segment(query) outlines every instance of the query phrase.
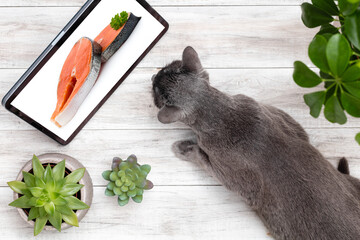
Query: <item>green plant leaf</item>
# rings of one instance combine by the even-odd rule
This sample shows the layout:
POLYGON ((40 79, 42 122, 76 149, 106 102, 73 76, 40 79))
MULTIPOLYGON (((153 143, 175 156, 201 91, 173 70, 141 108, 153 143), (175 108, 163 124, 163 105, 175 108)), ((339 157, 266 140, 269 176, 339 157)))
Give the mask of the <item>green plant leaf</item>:
POLYGON ((324 114, 327 120, 333 123, 345 124, 347 120, 346 116, 342 108, 338 99, 335 95, 332 95, 327 101, 325 105, 325 107, 324 114))
POLYGON ((327 62, 326 53, 327 40, 321 35, 316 35, 310 44, 308 50, 308 54, 312 62, 322 71, 329 74, 330 70, 327 62))
POLYGON ((67 215, 71 215, 72 213, 71 214, 72 210, 66 205, 59 205, 58 207, 57 205, 55 210, 61 213, 62 214, 67 215))
POLYGON ((36 207, 32 207, 29 212, 28 219, 28 221, 32 220, 39 217, 40 216, 39 213, 39 209, 36 207))
POLYGON ((37 198, 36 200, 35 207, 38 207, 43 209, 43 207, 46 203, 46 201, 42 198, 37 198))
POLYGON ((37 208, 39 209, 39 213, 40 217, 48 216, 47 215, 47 214, 44 208, 43 207, 39 207, 41 208, 37 208))
POLYGON ((348 82, 355 81, 360 79, 360 65, 358 64, 354 64, 356 65, 353 65, 347 69, 341 78, 342 78, 343 82, 348 82))
POLYGON ((318 31, 317 35, 330 34, 334 34, 339 33, 339 30, 333 25, 328 23, 323 25, 322 25, 319 32, 318 31))
POLYGON ((354 96, 358 98, 360 98, 360 81, 354 81, 352 82, 344 82, 343 85, 349 93, 350 93, 354 96))
POLYGON ((66 179, 66 183, 75 183, 79 182, 84 175, 85 171, 85 168, 80 168, 74 171, 65 178, 66 179))
POLYGON ((143 164, 145 165, 140 166, 140 169, 143 171, 147 172, 147 175, 151 170, 151 166, 147 164, 143 164))
POLYGON ((47 213, 51 216, 53 216, 55 211, 55 206, 53 202, 47 202, 49 203, 45 203, 44 208, 47 213))
POLYGON ((52 178, 53 180, 53 175, 52 170, 50 164, 51 163, 49 163, 46 168, 44 174, 44 180, 47 182, 51 180, 52 178))
POLYGON ((30 199, 28 203, 30 203, 28 204, 32 206, 32 207, 36 206, 36 204, 37 198, 35 197, 30 197, 30 199))
POLYGON ((348 42, 344 36, 340 34, 336 34, 331 37, 328 42, 326 49, 326 53, 328 64, 330 68, 330 69, 335 76, 341 76, 344 72, 348 66, 352 51, 348 42))
POLYGON ((41 196, 43 192, 43 188, 37 187, 31 187, 33 188, 28 188, 33 196, 35 197, 39 197, 41 196))
POLYGON ((294 64, 294 69, 293 78, 296 84, 302 87, 309 88, 314 87, 318 85, 322 82, 321 78, 315 73, 311 70, 303 63, 299 61, 296 61, 294 64))
POLYGON ((24 181, 27 187, 34 187, 35 185, 35 177, 34 175, 24 171, 22 171, 23 177, 24 177, 24 181))
POLYGON ((134 197, 132 197, 133 201, 137 203, 141 203, 143 199, 143 195, 138 195, 134 197))
POLYGON ((67 204, 66 200, 62 197, 60 195, 59 197, 51 201, 56 205, 56 207, 59 205, 63 205, 67 204))
POLYGON ((360 117, 360 99, 353 96, 344 91, 343 93, 342 91, 341 100, 342 104, 347 113, 355 117, 360 117))
POLYGON ((351 43, 358 49, 360 49, 360 10, 357 10, 356 13, 346 17, 345 20, 345 33, 351 43))
POLYGON ((360 146, 360 133, 358 133, 355 138, 355 139, 359 144, 360 146))
POLYGON ((47 221, 48 220, 46 216, 42 217, 40 217, 36 219, 34 227, 34 236, 38 235, 43 229, 47 221))
POLYGON ((318 91, 320 92, 316 92, 304 95, 304 100, 306 104, 310 107, 310 115, 314 117, 314 118, 318 118, 320 114, 322 107, 325 101, 326 93, 325 91, 318 91))
POLYGON ((55 181, 58 181, 64 178, 65 170, 65 160, 64 160, 60 162, 53 168, 52 172, 53 170, 53 177, 55 181))
POLYGON ((73 195, 79 191, 84 185, 80 184, 75 184, 71 183, 69 184, 65 184, 62 189, 61 189, 59 193, 63 196, 69 196, 73 195))
POLYGON ((118 197, 118 205, 120 206, 124 206, 129 202, 129 198, 122 200, 121 201, 120 197, 118 197))
POLYGON ((45 188, 46 184, 45 186, 45 183, 42 178, 40 178, 36 176, 35 177, 35 185, 36 187, 45 188))
POLYGON ((78 227, 79 226, 78 223, 78 219, 76 214, 72 211, 71 210, 71 214, 67 215, 63 214, 62 217, 62 218, 67 224, 78 227))
POLYGON ((32 163, 33 169, 34 174, 36 177, 43 178, 43 173, 44 175, 45 170, 40 161, 37 157, 36 155, 33 155, 32 163))
POLYGON ((8 186, 14 191, 17 193, 24 194, 23 191, 24 190, 26 190, 26 184, 24 182, 18 181, 10 181, 12 182, 7 182, 8 186))
POLYGON ((67 201, 67 206, 72 209, 74 210, 78 210, 87 209, 89 208, 89 206, 77 198, 72 196, 71 196, 63 198, 67 201))
POLYGON ((108 196, 114 196, 115 194, 113 191, 106 188, 105 191, 105 195, 108 196))
POLYGON ((348 2, 353 4, 358 3, 360 2, 360 0, 347 0, 348 2))
POLYGON ((61 232, 62 216, 59 212, 55 211, 53 216, 48 216, 49 220, 50 223, 60 232, 61 232))
POLYGON ((102 174, 103 178, 108 181, 110 181, 110 174, 113 172, 110 170, 106 170, 108 171, 104 171, 102 174))
POLYGON ((339 10, 336 5, 334 1, 332 0, 312 0, 313 5, 325 11, 329 14, 334 16, 339 15, 339 10))
POLYGON ((345 16, 351 15, 351 14, 355 12, 359 4, 357 3, 354 4, 352 3, 348 0, 338 0, 338 5, 340 9, 340 12, 345 16))
POLYGON ((29 203, 30 198, 26 196, 23 196, 19 198, 10 203, 9 206, 20 208, 29 208, 32 206, 29 203))
POLYGON ((309 28, 313 28, 322 25, 333 21, 333 18, 327 13, 321 9, 309 3, 304 3, 301 5, 302 13, 302 20, 305 26, 309 28))

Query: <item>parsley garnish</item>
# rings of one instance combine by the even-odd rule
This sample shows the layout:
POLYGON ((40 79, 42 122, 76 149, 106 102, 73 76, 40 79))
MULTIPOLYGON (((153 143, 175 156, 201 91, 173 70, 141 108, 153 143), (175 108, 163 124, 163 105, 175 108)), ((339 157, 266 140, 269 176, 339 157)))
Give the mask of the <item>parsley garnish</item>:
POLYGON ((123 26, 126 22, 128 18, 128 13, 126 11, 122 11, 120 14, 116 14, 112 19, 110 24, 113 29, 116 30, 117 30, 123 26))

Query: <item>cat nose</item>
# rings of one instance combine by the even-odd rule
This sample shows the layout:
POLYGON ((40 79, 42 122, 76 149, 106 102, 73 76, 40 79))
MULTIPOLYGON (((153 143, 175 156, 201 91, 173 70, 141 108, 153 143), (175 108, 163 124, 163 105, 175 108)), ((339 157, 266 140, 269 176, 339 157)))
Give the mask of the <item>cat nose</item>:
POLYGON ((151 78, 152 82, 154 82, 156 75, 155 73, 151 78))

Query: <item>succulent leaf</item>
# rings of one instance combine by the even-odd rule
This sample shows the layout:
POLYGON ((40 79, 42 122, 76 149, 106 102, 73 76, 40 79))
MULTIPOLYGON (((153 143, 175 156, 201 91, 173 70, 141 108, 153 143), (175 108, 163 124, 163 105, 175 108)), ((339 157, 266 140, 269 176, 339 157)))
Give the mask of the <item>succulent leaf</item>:
POLYGON ((21 194, 25 194, 23 192, 26 188, 26 184, 24 182, 18 181, 12 181, 7 183, 10 188, 14 191, 21 194))
POLYGON ((149 190, 153 188, 153 183, 151 181, 147 180, 146 179, 146 183, 144 187, 145 190, 149 190))
POLYGON ((63 213, 62 218, 63 220, 70 225, 78 227, 79 226, 78 223, 78 219, 76 214, 71 210, 70 209, 71 213, 68 215, 64 215, 63 213))
POLYGON ((65 172, 65 160, 64 160, 60 162, 53 168, 52 172, 53 170, 53 177, 55 181, 58 181, 64 178, 65 172))
POLYGON ((85 168, 80 168, 74 171, 66 177, 65 176, 66 182, 67 183, 76 183, 80 181, 80 179, 84 176, 85 172, 85 168))
POLYGON ((23 177, 24 177, 24 181, 27 187, 34 187, 35 185, 35 177, 34 175, 24 171, 22 171, 23 177))
POLYGON ((44 178, 45 182, 48 182, 53 179, 53 175, 51 165, 50 167, 50 163, 49 163, 46 168, 45 170, 43 180, 44 178))
POLYGON ((112 171, 108 170, 106 172, 105 170, 102 174, 103 178, 108 181, 110 180, 110 175, 112 171))
POLYGON ((29 189, 31 193, 34 197, 40 197, 43 193, 43 188, 39 187, 31 187, 33 188, 29 188, 29 189))
POLYGON ((151 168, 151 166, 147 164, 143 165, 140 167, 141 170, 146 172, 148 174, 150 172, 151 168))
POLYGON ((35 176, 39 178, 42 178, 45 171, 45 170, 40 161, 37 157, 38 156, 33 155, 32 162, 33 169, 34 175, 35 176))
POLYGON ((39 217, 40 216, 39 213, 39 208, 35 207, 32 207, 29 212, 28 219, 28 221, 32 220, 39 217))
POLYGON ((68 207, 74 210, 78 210, 87 209, 89 208, 89 206, 77 198, 73 196, 71 196, 63 198, 66 200, 67 204, 68 207))
POLYGON ((114 186, 115 188, 115 183, 113 182, 109 182, 107 186, 107 189, 112 190, 113 190, 114 186))
POLYGON ((42 178, 35 176, 35 183, 36 187, 45 188, 45 183, 42 178))
POLYGON ((51 216, 53 216, 55 211, 55 206, 53 202, 47 202, 46 204, 45 202, 44 208, 47 213, 51 216))
POLYGON ((63 205, 67 204, 67 201, 62 196, 59 196, 59 197, 51 201, 57 206, 59 205, 63 205))
POLYGON ((62 215, 58 212, 56 210, 52 216, 48 216, 50 224, 51 223, 60 233, 61 231, 62 215))
POLYGON ((127 204, 129 202, 129 198, 122 200, 120 198, 119 196, 118 201, 119 206, 123 206, 127 204))
POLYGON ((75 184, 71 183, 69 184, 65 184, 62 189, 59 193, 63 196, 69 196, 73 195, 79 191, 84 185, 80 184, 75 184))
POLYGON ((46 216, 42 216, 44 217, 40 217, 36 219, 34 227, 34 236, 38 235, 43 229, 47 221, 48 220, 46 216))
POLYGON ((60 212, 61 214, 70 215, 71 215, 71 211, 73 211, 66 205, 58 205, 60 206, 56 206, 56 211, 60 212))
POLYGON ((115 196, 115 194, 112 190, 106 189, 105 190, 105 195, 108 196, 115 196))
POLYGON ((132 196, 133 201, 137 203, 141 203, 143 199, 143 195, 137 195, 133 197, 132 196))
POLYGON ((19 208, 29 208, 32 206, 29 203, 30 198, 26 196, 23 196, 19 198, 10 203, 9 206, 11 206, 19 208))

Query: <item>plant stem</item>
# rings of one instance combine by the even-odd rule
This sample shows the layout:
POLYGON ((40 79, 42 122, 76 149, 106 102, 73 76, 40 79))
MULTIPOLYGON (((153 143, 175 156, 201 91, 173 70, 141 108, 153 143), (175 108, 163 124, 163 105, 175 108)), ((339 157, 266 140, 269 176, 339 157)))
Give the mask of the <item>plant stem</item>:
POLYGON ((335 81, 324 91, 326 92, 332 88, 336 83, 335 81))
POLYGON ((322 79, 323 82, 334 82, 336 80, 334 79, 322 79))

